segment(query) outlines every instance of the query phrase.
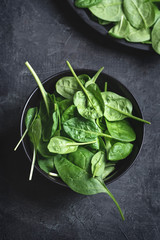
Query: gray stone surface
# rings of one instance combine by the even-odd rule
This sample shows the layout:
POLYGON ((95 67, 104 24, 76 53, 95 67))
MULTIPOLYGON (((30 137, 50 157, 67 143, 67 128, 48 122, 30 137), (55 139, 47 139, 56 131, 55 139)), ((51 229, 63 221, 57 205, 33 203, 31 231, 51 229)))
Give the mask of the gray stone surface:
POLYGON ((85 240, 95 239, 104 240, 160 240, 160 235, 160 147, 160 56, 154 53, 141 51, 125 48, 98 36, 80 20, 68 6, 65 1, 54 0, 1 0, 0 7, 0 134, 1 138, 0 197, 0 240, 46 240, 85 240), (133 93, 139 104, 145 118, 153 123, 145 128, 145 135, 143 147, 134 165, 119 179, 108 186, 118 201, 125 215, 126 221, 122 221, 116 208, 110 198, 103 194, 92 196, 83 196, 75 193, 68 189, 49 182, 35 171, 33 182, 28 182, 29 164, 21 146, 14 154, 13 149, 19 138, 19 122, 22 109, 26 99, 36 84, 23 63, 28 60, 34 68, 42 80, 57 72, 67 69, 65 61, 67 59, 73 64, 74 68, 88 68, 98 70, 101 66, 105 67, 104 72, 120 80, 133 93))

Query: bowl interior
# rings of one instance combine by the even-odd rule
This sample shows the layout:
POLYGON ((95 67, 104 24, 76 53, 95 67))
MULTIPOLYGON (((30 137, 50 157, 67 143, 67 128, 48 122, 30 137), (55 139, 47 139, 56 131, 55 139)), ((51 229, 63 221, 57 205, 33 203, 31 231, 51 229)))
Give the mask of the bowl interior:
MULTIPOLYGON (((130 122, 136 133, 136 140, 134 143, 134 147, 132 152, 126 159, 119 161, 114 172, 106 178, 105 182, 106 184, 110 183, 115 180, 123 174, 132 164, 135 160, 140 150, 143 141, 144 125, 142 122, 134 121, 136 120, 129 119, 130 122)), ((138 105, 135 99, 128 89, 121 83, 119 81, 104 73, 101 73, 97 81, 97 83, 103 92, 104 84, 107 80, 107 89, 127 98, 132 102, 133 106, 133 115, 142 118, 142 114, 138 105)), ((29 108, 32 107, 39 106, 40 100, 42 99, 40 91, 39 91, 38 86, 31 94, 26 102, 22 113, 20 127, 20 131, 21 137, 25 129, 25 116, 29 108)), ((42 82, 47 92, 52 93, 55 89, 55 83, 61 78, 65 76, 72 76, 71 71, 65 71, 54 75, 42 82)), ((25 137, 23 141, 22 140, 23 147, 27 156, 30 161, 32 160, 32 150, 30 146, 29 138, 25 137)), ((39 168, 37 162, 34 167, 43 175, 48 179, 59 184, 66 186, 62 180, 58 178, 54 178, 50 176, 39 168)), ((83 74, 87 74, 91 77, 97 72, 93 70, 84 69, 80 70, 74 70, 78 75, 83 74)))

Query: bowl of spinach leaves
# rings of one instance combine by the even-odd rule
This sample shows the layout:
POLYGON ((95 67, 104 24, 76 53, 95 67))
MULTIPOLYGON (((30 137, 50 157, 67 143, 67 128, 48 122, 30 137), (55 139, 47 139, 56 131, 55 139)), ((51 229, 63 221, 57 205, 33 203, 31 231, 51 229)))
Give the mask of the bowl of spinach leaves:
POLYGON ((27 61, 26 64, 36 81, 38 86, 30 95, 26 102, 22 113, 20 126, 21 138, 14 150, 16 150, 20 143, 22 142, 26 155, 31 162, 31 168, 28 180, 32 179, 34 167, 44 176, 51 181, 61 185, 70 187, 73 191, 86 195, 90 195, 103 192, 108 194, 115 203, 123 219, 124 217, 120 207, 112 194, 108 189, 106 185, 117 179, 132 165, 141 149, 143 139, 144 127, 144 123, 150 123, 142 118, 142 114, 137 102, 131 93, 121 82, 102 72, 103 67, 97 71, 86 69, 76 69, 75 71, 67 60, 69 70, 55 74, 41 83, 36 73, 27 61))
POLYGON ((149 51, 153 50, 160 55, 160 0, 118 0, 120 1, 112 0, 66 0, 79 17, 87 24, 98 33, 106 38, 111 39, 116 42, 123 45, 137 49, 149 51))

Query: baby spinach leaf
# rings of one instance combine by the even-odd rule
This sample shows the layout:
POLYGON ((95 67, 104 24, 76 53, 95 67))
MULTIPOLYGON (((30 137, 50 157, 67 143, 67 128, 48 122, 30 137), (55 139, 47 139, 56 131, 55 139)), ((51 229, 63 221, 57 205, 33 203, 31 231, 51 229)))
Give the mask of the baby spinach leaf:
POLYGON ((70 76, 66 76, 62 78, 57 81, 56 86, 56 90, 59 94, 65 98, 70 99, 72 99, 74 95, 77 91, 81 90, 81 86, 80 88, 79 84, 75 78, 70 76))
POLYGON ((68 138, 60 136, 55 136, 57 137, 52 137, 49 142, 48 146, 48 150, 52 153, 64 154, 68 154, 68 153, 76 151, 78 148, 78 146, 82 145, 91 144, 89 143, 93 143, 96 141, 92 141, 85 143, 87 142, 83 143, 79 143, 75 142, 72 140, 68 138))
POLYGON ((58 113, 59 112, 55 111, 55 98, 54 94, 48 94, 48 98, 49 114, 48 114, 45 106, 44 101, 41 101, 40 105, 39 112, 41 118, 42 126, 42 136, 44 141, 49 141, 49 140, 54 134, 57 129, 58 125, 58 113))
POLYGON ((123 38, 128 41, 131 42, 145 42, 150 40, 150 29, 148 28, 137 29, 131 26, 129 22, 127 20, 124 15, 121 17, 121 21, 117 23, 114 27, 109 30, 109 34, 114 37, 119 38, 123 38))
POLYGON ((61 178, 72 190, 81 194, 87 195, 91 195, 99 193, 106 193, 109 195, 116 205, 120 213, 123 220, 124 220, 124 217, 120 207, 114 197, 111 193, 107 188, 103 182, 96 178, 93 178, 87 171, 80 167, 74 164, 62 156, 58 155, 56 159, 55 157, 55 166, 58 173, 61 178))
POLYGON ((96 118, 96 123, 101 130, 104 131, 105 131, 106 128, 105 121, 104 117, 102 117, 97 119, 96 118))
POLYGON ((90 173, 91 173, 91 158, 92 158, 94 154, 92 152, 85 148, 80 146, 81 147, 78 147, 77 151, 73 152, 69 154, 68 155, 67 157, 69 161, 70 161, 77 166, 78 166, 83 169, 90 173))
POLYGON ((80 74, 82 75, 78 75, 79 80, 83 83, 81 84, 83 84, 91 79, 89 75, 85 74, 80 74))
POLYGON ((62 123, 63 123, 68 120, 74 117, 78 114, 77 111, 77 109, 75 105, 72 105, 70 106, 66 109, 62 115, 62 123))
POLYGON ((98 87, 96 84, 90 84, 86 89, 83 85, 77 76, 69 62, 67 60, 67 64, 71 71, 73 75, 81 87, 83 91, 84 92, 77 91, 79 92, 75 93, 74 99, 74 103, 77 107, 79 114, 88 119, 92 118, 93 119, 103 116, 104 109, 104 105, 99 88, 98 87), (78 96, 81 99, 78 102, 78 96), (78 95, 77 97, 77 93, 78 95))
POLYGON ((124 0, 123 5, 125 15, 128 20, 132 26, 138 29, 145 28, 152 26, 155 20, 155 12, 154 7, 151 1, 149 0, 124 0))
POLYGON ((59 107, 60 114, 62 115, 67 108, 72 104, 72 100, 70 99, 65 99, 59 102, 57 102, 57 103, 59 107))
POLYGON ((66 133, 73 139, 76 141, 81 142, 83 142, 96 141, 97 137, 101 136, 103 137, 112 138, 110 139, 114 138, 113 136, 109 135, 106 134, 101 132, 101 130, 94 121, 87 120, 83 118, 79 118, 75 117, 67 121, 63 124, 63 128, 66 133))
POLYGON ((104 108, 104 103, 102 98, 101 93, 97 85, 95 84, 90 84, 86 89, 87 95, 82 91, 80 91, 76 92, 74 96, 73 101, 80 115, 87 119, 95 119, 99 117, 103 116, 104 108))
POLYGON ((92 13, 93 14, 97 17, 103 20, 108 21, 116 22, 120 20, 123 13, 122 8, 122 0, 102 0, 100 3, 95 5, 96 6, 89 7, 89 9, 92 13))
POLYGON ((81 8, 87 8, 93 6, 102 1, 103 0, 75 0, 75 6, 81 8))
POLYGON ((131 153, 133 148, 133 144, 129 143, 124 143, 118 142, 114 144, 110 149, 107 156, 108 160, 112 161, 116 161, 124 159, 131 153))
POLYGON ((32 123, 36 117, 38 112, 38 108, 36 107, 34 108, 32 108, 28 109, 25 119, 25 123, 26 129, 23 134, 21 138, 14 149, 14 151, 16 151, 18 147, 26 135, 32 123))
POLYGON ((76 117, 66 121, 63 125, 64 131, 73 139, 76 141, 81 142, 88 142, 96 140, 99 135, 100 132, 101 134, 101 130, 98 127, 95 122, 88 120, 83 119, 82 117, 81 119, 76 117))
POLYGON ((54 155, 52 154, 54 153, 49 152, 48 147, 47 148, 49 141, 48 142, 44 142, 42 138, 41 138, 37 147, 38 153, 44 158, 49 158, 54 155))
POLYGON ((102 174, 102 179, 104 179, 109 175, 115 170, 115 166, 111 165, 111 166, 106 165, 106 166, 102 174))
POLYGON ((100 144, 99 137, 98 137, 95 139, 95 143, 90 144, 87 146, 89 149, 98 150, 100 149, 100 144))
POLYGON ((97 152, 92 158, 91 161, 91 168, 93 176, 94 177, 98 177, 102 175, 105 168, 105 162, 106 164, 105 157, 105 153, 102 151, 97 152))
POLYGON ((43 159, 39 158, 38 160, 38 164, 41 169, 45 172, 49 174, 49 172, 53 171, 54 169, 54 156, 51 157, 46 159, 43 159))
POLYGON ((105 110, 104 115, 105 116, 107 120, 112 121, 118 121, 123 119, 127 117, 134 119, 138 121, 139 121, 150 124, 151 123, 145 120, 132 115, 132 106, 131 102, 127 99, 115 93, 111 92, 107 91, 109 92, 103 92, 102 95, 104 102, 105 106, 105 110))
POLYGON ((108 91, 106 92, 102 92, 102 97, 105 105, 105 109, 104 114, 105 118, 110 121, 117 121, 122 120, 128 116, 124 115, 128 113, 131 114, 132 112, 132 108, 133 110, 132 104, 129 100, 113 92, 108 91))
POLYGON ((85 83, 85 87, 87 88, 90 84, 95 83, 101 72, 103 71, 104 67, 100 68, 94 76, 89 80, 85 83))
POLYGON ((130 142, 135 141, 136 137, 136 135, 133 129, 130 125, 128 121, 124 119, 124 120, 112 122, 110 122, 106 120, 106 122, 108 130, 112 137, 120 141, 126 142, 130 142))
POLYGON ((155 24, 152 31, 152 36, 151 34, 152 38, 152 46, 155 51, 159 54, 160 54, 160 17, 157 22, 155 24))

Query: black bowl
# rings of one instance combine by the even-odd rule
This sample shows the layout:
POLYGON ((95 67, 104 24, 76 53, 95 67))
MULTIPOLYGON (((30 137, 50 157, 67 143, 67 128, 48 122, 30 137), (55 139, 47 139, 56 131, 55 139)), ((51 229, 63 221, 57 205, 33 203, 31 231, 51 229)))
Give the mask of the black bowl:
MULTIPOLYGON (((117 179, 125 173, 133 163, 137 156, 140 151, 142 144, 144 132, 144 123, 140 122, 130 119, 130 122, 136 133, 137 138, 134 143, 134 147, 132 152, 126 159, 119 161, 114 172, 106 178, 105 183, 108 184, 112 182, 117 179)), ((133 96, 127 88, 121 83, 119 81, 104 73, 101 73, 97 82, 99 86, 103 91, 104 87, 104 82, 106 81, 108 82, 107 86, 108 90, 116 93, 127 98, 132 102, 133 106, 133 115, 138 116, 136 117, 142 118, 142 114, 137 102, 133 96)), ((38 106, 40 101, 42 97, 38 87, 30 94, 30 95, 26 102, 22 113, 20 125, 20 132, 21 137, 25 129, 25 116, 29 108, 32 107, 38 106)), ((44 81, 42 83, 47 92, 52 93, 55 89, 55 83, 61 78, 65 76, 70 76, 72 75, 70 71, 65 71, 54 75, 50 77, 44 81)), ((32 150, 30 146, 29 138, 25 136, 25 138, 22 142, 24 150, 31 163, 32 160, 32 150)), ((53 182, 57 183, 61 185, 66 186, 66 184, 62 180, 58 178, 54 178, 48 175, 48 174, 41 170, 36 162, 35 168, 44 176, 53 182)), ((83 69, 74 71, 79 75, 85 73, 92 76, 97 72, 93 70, 83 69)))
POLYGON ((75 0, 67 0, 67 1, 72 8, 75 13, 94 31, 99 35, 105 38, 104 39, 104 40, 109 39, 113 42, 117 43, 126 47, 133 48, 133 49, 137 49, 145 51, 153 51, 152 46, 149 44, 139 43, 129 42, 124 39, 115 38, 110 36, 108 33, 108 32, 111 27, 110 25, 106 26, 102 25, 97 22, 93 20, 92 19, 91 14, 89 10, 84 8, 79 8, 75 6, 74 1, 75 0))

